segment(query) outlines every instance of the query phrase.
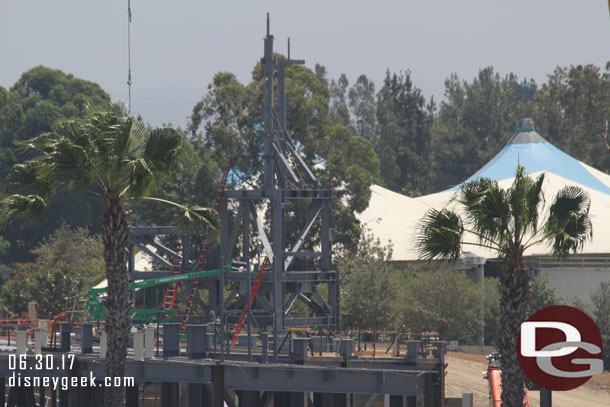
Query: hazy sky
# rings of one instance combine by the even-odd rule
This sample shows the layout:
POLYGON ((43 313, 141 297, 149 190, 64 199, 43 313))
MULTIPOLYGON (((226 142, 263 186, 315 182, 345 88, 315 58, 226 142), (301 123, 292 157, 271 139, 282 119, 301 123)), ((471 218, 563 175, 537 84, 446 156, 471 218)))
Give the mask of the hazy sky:
MULTIPOLYGON (((453 72, 470 81, 480 68, 491 65, 502 74, 513 72, 522 77, 533 78, 540 84, 556 66, 593 63, 603 68, 610 57, 610 21, 607 2, 602 0, 467 0, 389 1, 334 0, 278 1, 132 0, 132 40, 133 110, 155 125, 166 122, 183 125, 195 102, 200 99, 215 72, 232 71, 244 82, 248 82, 253 65, 262 55, 266 12, 270 12, 276 51, 285 53, 287 37, 291 37, 292 58, 305 59, 308 67, 320 63, 326 66, 332 79, 345 72, 352 83, 362 72, 374 80, 378 88, 386 71, 411 70, 414 83, 427 95, 442 100, 445 79, 453 72)), ((0 86, 10 87, 26 69, 43 64, 98 83, 115 98, 127 99, 127 0, 0 0, 0 86)))

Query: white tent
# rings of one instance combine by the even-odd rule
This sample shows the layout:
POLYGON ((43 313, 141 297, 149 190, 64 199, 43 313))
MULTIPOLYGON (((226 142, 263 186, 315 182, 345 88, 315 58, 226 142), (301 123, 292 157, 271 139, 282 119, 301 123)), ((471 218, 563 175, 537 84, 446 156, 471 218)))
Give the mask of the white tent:
MULTIPOLYGON (((488 163, 465 182, 480 177, 486 177, 497 180, 504 189, 511 185, 517 165, 522 164, 529 175, 536 176, 542 172, 545 172, 544 194, 549 204, 561 188, 568 185, 576 185, 589 193, 591 200, 590 214, 593 225, 593 240, 584 246, 583 254, 601 254, 610 252, 610 176, 587 165, 559 150, 535 132, 532 121, 528 119, 522 119, 518 130, 505 147, 488 163)), ((417 259, 415 240, 418 222, 429 208, 441 209, 446 206, 459 186, 437 193, 416 198, 411 198, 388 190, 373 184, 369 207, 359 216, 359 220, 384 244, 393 242, 393 260, 397 261, 417 259)), ((495 257, 494 253, 474 246, 468 246, 465 250, 473 252, 481 257, 490 258, 495 257)), ((544 255, 550 253, 550 247, 539 245, 529 249, 527 255, 544 255)))

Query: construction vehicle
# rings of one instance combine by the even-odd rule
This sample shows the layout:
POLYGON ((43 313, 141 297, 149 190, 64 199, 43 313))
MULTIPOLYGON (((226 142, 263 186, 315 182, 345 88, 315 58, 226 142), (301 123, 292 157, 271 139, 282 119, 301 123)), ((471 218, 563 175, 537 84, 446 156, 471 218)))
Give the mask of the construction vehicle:
MULTIPOLYGON (((500 360, 501 356, 496 353, 494 353, 487 356, 488 361, 488 368, 483 377, 489 381, 490 407, 502 407, 502 402, 501 398, 502 390, 502 384, 500 360)), ((528 389, 524 384, 524 392, 523 407, 530 407, 529 394, 528 389)))

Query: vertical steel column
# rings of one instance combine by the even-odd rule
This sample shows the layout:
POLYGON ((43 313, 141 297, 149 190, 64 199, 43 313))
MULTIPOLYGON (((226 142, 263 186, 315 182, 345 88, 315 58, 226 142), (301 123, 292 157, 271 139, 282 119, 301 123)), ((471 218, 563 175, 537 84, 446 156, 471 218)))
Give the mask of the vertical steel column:
POLYGON ((180 405, 180 390, 179 383, 169 383, 165 382, 161 384, 161 407, 174 407, 180 405))
POLYGON ((274 167, 272 158, 273 152, 272 144, 273 130, 273 82, 274 78, 273 55, 273 37, 269 32, 270 27, 269 14, 267 14, 267 34, 264 40, 264 57, 263 61, 264 73, 264 84, 265 88, 263 109, 264 129, 265 129, 263 158, 264 164, 264 176, 263 189, 268 190, 273 188, 274 167))
POLYGON ((390 395, 389 398, 389 403, 390 407, 407 407, 407 396, 397 395, 390 395))
POLYGON ((139 399, 139 388, 137 384, 135 386, 126 388, 126 407, 138 407, 139 399))
POLYGON ((225 280, 225 272, 224 267, 226 258, 230 258, 231 255, 229 245, 229 225, 228 204, 228 200, 222 197, 219 207, 219 215, 221 223, 220 238, 220 249, 219 253, 220 257, 219 262, 221 270, 217 295, 219 307, 220 330, 221 356, 221 361, 224 361, 225 357, 226 337, 226 331, 225 300, 224 296, 225 280))
POLYGON ((273 362, 277 362, 277 354, 279 350, 279 334, 284 331, 283 321, 284 283, 283 285, 284 253, 284 222, 283 199, 283 190, 272 190, 273 220, 272 224, 273 234, 273 306, 274 310, 273 323, 274 346, 273 362))
POLYGON ((193 383, 188 384, 189 403, 188 407, 209 407, 211 402, 211 396, 210 392, 207 387, 203 384, 193 383))
POLYGON ((217 365, 212 367, 212 407, 224 407, 225 404, 224 399, 225 390, 224 389, 224 365, 217 365))
POLYGON ((552 407, 552 394, 551 390, 543 389, 545 388, 540 388, 540 407, 552 407))
MULTIPOLYGON (((278 95, 277 108, 277 114, 279 125, 279 132, 283 134, 286 130, 286 94, 285 89, 286 67, 286 61, 278 61, 277 72, 277 91, 278 95)), ((278 139, 283 140, 279 143, 283 154, 286 154, 286 144, 283 136, 278 139)))
MULTIPOLYGON (((323 199, 322 203, 321 218, 320 240, 322 256, 321 257, 321 272, 326 273, 330 273, 332 268, 331 259, 331 216, 330 195, 327 199, 323 199)), ((327 297, 328 303, 331 308, 331 312, 333 321, 328 321, 328 324, 333 326, 333 329, 338 329, 340 321, 339 308, 340 295, 339 274, 336 270, 334 282, 329 283, 328 298, 327 297)))
POLYGON ((246 296, 247 316, 248 353, 248 361, 252 363, 252 347, 251 324, 252 313, 251 312, 251 286, 252 286, 250 270, 250 245, 249 226, 250 216, 248 208, 248 203, 244 201, 243 205, 244 209, 242 218, 243 238, 243 260, 245 263, 245 270, 247 274, 247 292, 246 296))
MULTIPOLYGON (((241 390, 243 391, 236 391, 238 399, 239 407, 261 407, 260 398, 260 394, 258 390, 252 391, 247 391, 241 390)), ((274 404, 278 406, 283 405, 290 405, 288 404, 274 404)))

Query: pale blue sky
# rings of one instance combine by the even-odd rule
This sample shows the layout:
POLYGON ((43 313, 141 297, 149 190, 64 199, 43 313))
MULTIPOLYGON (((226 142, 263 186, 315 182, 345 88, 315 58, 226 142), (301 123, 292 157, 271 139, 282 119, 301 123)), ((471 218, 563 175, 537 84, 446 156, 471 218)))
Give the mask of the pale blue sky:
MULTIPOLYGON (((262 54, 266 11, 271 12, 271 29, 276 39, 276 51, 285 52, 287 37, 291 37, 293 58, 306 59, 306 65, 312 67, 317 63, 325 64, 332 79, 344 71, 352 83, 361 72, 373 79, 378 87, 386 71, 411 70, 414 83, 427 95, 442 99, 445 79, 453 72, 470 81, 480 68, 491 65, 503 75, 510 72, 541 82, 558 65, 594 63, 602 68, 610 58, 610 21, 607 2, 602 0, 480 0, 376 1, 342 0, 274 1, 132 0, 132 38, 133 110, 153 124, 168 122, 184 125, 193 105, 203 94, 214 73, 222 70, 234 72, 244 82, 248 81, 252 67, 262 54)), ((127 0, 0 0, 0 86, 10 87, 25 70, 40 64, 61 70, 98 83, 115 98, 127 99, 127 0)))

